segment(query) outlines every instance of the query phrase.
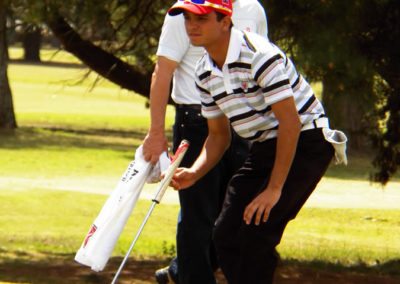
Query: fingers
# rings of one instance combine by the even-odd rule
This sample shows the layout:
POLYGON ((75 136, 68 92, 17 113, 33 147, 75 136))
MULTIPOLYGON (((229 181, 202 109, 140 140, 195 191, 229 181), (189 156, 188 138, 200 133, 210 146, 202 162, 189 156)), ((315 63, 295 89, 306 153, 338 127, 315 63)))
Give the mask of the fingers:
POLYGON ((180 183, 173 179, 171 181, 170 186, 174 188, 176 190, 180 190, 181 188, 179 184, 180 183))
POLYGON ((147 134, 143 142, 143 155, 144 159, 154 165, 158 162, 159 156, 165 151, 167 151, 168 147, 168 142, 163 135, 163 133, 158 134, 160 135, 154 135, 147 134))
POLYGON ((188 168, 178 168, 175 173, 173 177, 171 182, 171 186, 176 190, 180 190, 185 189, 193 185, 196 181, 196 176, 192 169, 188 168))
POLYGON ((176 190, 181 190, 187 187, 184 186, 185 182, 185 178, 186 180, 188 177, 187 170, 186 168, 178 168, 175 173, 171 181, 170 185, 176 190))
POLYGON ((258 203, 255 200, 249 204, 246 208, 244 212, 243 219, 248 226, 251 222, 254 217, 254 223, 255 225, 259 225, 261 221, 261 219, 263 223, 267 222, 269 216, 270 208, 266 207, 263 205, 258 203))

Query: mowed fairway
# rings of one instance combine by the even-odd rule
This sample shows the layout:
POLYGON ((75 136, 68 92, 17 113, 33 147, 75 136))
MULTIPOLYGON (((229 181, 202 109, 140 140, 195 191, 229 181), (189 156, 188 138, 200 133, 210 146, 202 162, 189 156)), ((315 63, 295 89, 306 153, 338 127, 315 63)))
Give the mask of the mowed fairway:
MULTIPOLYGON (((0 262, 28 258, 44 258, 48 255, 68 255, 72 257, 104 202, 128 164, 133 159, 135 150, 140 144, 146 133, 149 123, 149 111, 145 106, 146 100, 130 92, 121 89, 108 82, 102 81, 92 89, 96 76, 91 73, 89 80, 76 84, 88 70, 81 68, 71 68, 37 65, 11 64, 9 71, 19 129, 12 132, 0 132, 0 255, 0 262)), ((367 155, 350 155, 349 166, 332 166, 314 194, 296 220, 290 223, 279 248, 283 259, 312 263, 353 267, 365 267, 395 274, 399 266, 391 266, 399 258, 400 244, 400 185, 398 177, 383 190, 367 181, 371 168, 367 155)), ((134 257, 167 257, 174 253, 175 226, 178 210, 176 193, 170 190, 162 204, 157 207, 133 253, 134 257)), ((155 186, 147 186, 114 252, 115 256, 124 254, 140 222, 147 211, 155 186)), ((170 106, 168 110, 167 128, 171 129, 174 111, 170 106)))

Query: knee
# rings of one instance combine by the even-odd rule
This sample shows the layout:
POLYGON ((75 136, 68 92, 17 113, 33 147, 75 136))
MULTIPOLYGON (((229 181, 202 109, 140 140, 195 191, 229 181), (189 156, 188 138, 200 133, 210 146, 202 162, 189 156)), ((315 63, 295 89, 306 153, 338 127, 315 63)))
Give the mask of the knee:
POLYGON ((215 246, 219 246, 220 243, 223 243, 224 236, 223 232, 218 224, 218 222, 214 227, 212 236, 215 246))
POLYGON ((232 240, 232 238, 229 238, 227 231, 223 229, 221 225, 216 224, 216 225, 213 230, 213 241, 216 248, 218 250, 226 246, 229 246, 229 244, 232 240))
POLYGON ((263 230, 254 225, 250 225, 243 228, 240 232, 239 237, 240 241, 240 245, 243 251, 246 252, 261 253, 259 254, 269 253, 275 251, 276 247, 280 242, 282 235, 281 230, 263 230))

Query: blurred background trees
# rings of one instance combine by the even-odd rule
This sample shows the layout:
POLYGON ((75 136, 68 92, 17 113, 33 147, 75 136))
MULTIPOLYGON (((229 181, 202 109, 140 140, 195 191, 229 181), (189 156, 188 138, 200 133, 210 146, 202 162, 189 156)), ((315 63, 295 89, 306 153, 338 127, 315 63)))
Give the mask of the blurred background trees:
MULTIPOLYGON (((374 162, 377 170, 372 179, 385 184, 397 170, 400 162, 400 6, 397 0, 357 0, 353 1, 335 0, 311 0, 307 1, 289 0, 262 0, 261 2, 266 9, 268 17, 270 38, 292 56, 295 62, 309 81, 322 83, 322 99, 333 128, 344 130, 349 137, 349 146, 352 151, 374 151, 374 162)), ((55 37, 62 48, 73 54, 92 70, 107 79, 126 89, 131 90, 147 98, 158 39, 166 10, 174 1, 161 0, 157 1, 139 0, 134 1, 122 0, 75 0, 67 1, 53 0, 41 1, 13 0, 8 3, 8 18, 10 38, 24 42, 25 60, 40 61, 38 47, 42 42, 55 44, 49 35, 55 37)), ((4 45, 4 38, 0 38, 0 42, 4 45)), ((0 98, 5 93, 0 90, 0 98)), ((7 2, 1 0, 2 5, 7 2)))
POLYGON ((0 0, 0 129, 12 129, 17 127, 14 111, 11 90, 9 85, 8 76, 7 69, 8 71, 8 55, 7 34, 7 30, 6 26, 7 20, 6 16, 7 14, 8 1, 4 0, 0 0))
POLYGON ((349 142, 351 150, 365 150, 373 148, 376 155, 374 163, 378 171, 372 178, 384 184, 398 168, 400 160, 400 67, 398 63, 400 59, 400 3, 395 0, 360 0, 350 1, 316 0, 304 1, 282 0, 263 0, 264 6, 269 15, 270 35, 272 40, 277 41, 288 50, 310 81, 321 81, 323 85, 322 99, 333 127, 343 129, 349 136, 349 142))

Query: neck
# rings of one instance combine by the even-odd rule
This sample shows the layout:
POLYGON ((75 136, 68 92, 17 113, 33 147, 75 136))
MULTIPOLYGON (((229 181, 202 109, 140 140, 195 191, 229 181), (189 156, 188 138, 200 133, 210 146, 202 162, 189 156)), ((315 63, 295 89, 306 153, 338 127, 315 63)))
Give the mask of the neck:
POLYGON ((229 47, 230 37, 230 30, 229 32, 225 34, 216 42, 209 46, 205 46, 205 48, 208 53, 213 60, 215 62, 219 69, 221 69, 225 62, 229 47))

